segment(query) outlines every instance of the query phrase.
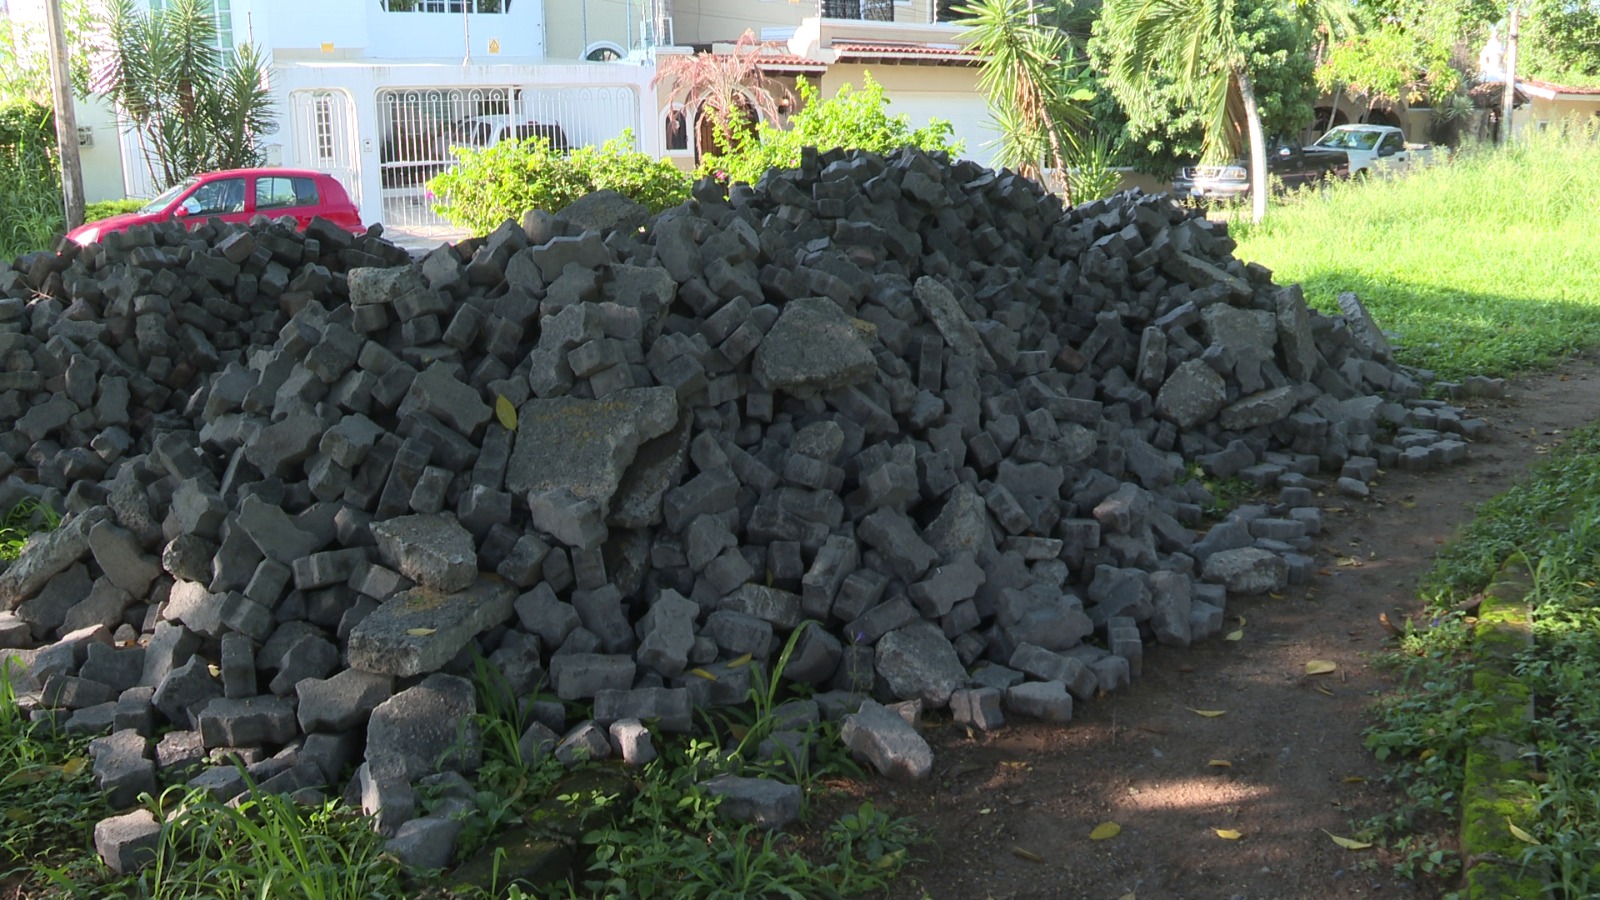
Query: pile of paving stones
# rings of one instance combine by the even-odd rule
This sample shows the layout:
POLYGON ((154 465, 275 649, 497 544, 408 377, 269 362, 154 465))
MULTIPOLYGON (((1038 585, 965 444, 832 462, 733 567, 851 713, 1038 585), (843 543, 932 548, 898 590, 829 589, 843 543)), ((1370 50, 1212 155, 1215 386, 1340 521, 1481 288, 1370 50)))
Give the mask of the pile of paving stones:
MULTIPOLYGON (((226 800, 246 791, 343 792, 375 816, 403 859, 443 866, 470 800, 418 818, 415 790, 460 791, 480 758, 472 666, 480 655, 516 695, 592 703, 592 719, 569 723, 559 701, 527 703, 529 755, 648 760, 651 730, 688 731, 696 708, 744 701, 758 665, 816 689, 816 700, 789 705, 765 753, 804 752, 808 724, 840 715, 850 749, 894 777, 925 776, 932 756, 905 717, 947 705, 959 721, 990 729, 1008 712, 1065 722, 1074 704, 1137 676, 1145 641, 1182 646, 1218 632, 1229 595, 1274 591, 1309 575, 1321 487, 1362 495, 1380 466, 1422 468, 1459 459, 1483 424, 1424 394, 1353 296, 1340 317, 1320 316, 1261 267, 1235 261, 1226 229, 1158 197, 1128 194, 1067 209, 1024 178, 910 151, 889 155, 826 153, 727 194, 706 183, 689 203, 658 215, 606 193, 413 260, 374 234, 353 237, 319 221, 298 235, 285 223, 141 228, 90 247, 26 256, 0 276, 0 507, 34 496, 67 515, 0 574, 0 638, 34 714, 97 739, 93 771, 118 805, 180 777, 226 800), (1280 490, 1278 505, 1249 507, 1197 535, 1209 497, 1198 472, 1280 490)), ((101 823, 96 843, 117 870, 146 861, 157 825, 142 809, 101 823)), ((712 786, 753 819, 773 824, 798 810, 797 791, 725 777, 712 786)))

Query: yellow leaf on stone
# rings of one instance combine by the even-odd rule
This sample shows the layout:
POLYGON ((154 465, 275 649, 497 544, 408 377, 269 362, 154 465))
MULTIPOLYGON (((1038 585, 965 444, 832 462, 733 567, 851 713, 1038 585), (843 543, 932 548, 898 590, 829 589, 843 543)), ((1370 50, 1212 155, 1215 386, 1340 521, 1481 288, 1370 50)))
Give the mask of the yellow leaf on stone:
POLYGON ((1526 831, 1516 825, 1507 816, 1506 820, 1508 828, 1513 837, 1520 841, 1533 845, 1540 845, 1541 842, 1526 831))
POLYGON ((751 653, 745 653, 731 661, 726 666, 731 669, 741 667, 750 663, 753 658, 751 653))
POLYGON ((1045 863, 1044 858, 1038 854, 1019 847, 1012 847, 1012 853, 1020 858, 1033 862, 1040 863, 1045 863))
POLYGON ((1210 718, 1220 717, 1226 714, 1226 710, 1208 710, 1192 708, 1187 708, 1192 712, 1200 716, 1210 718))
POLYGON ((221 673, 220 665, 214 664, 209 664, 207 667, 208 672, 213 678, 220 677, 221 673))
POLYGON ((413 636, 428 636, 436 633, 437 629, 433 628, 420 627, 416 628, 407 629, 406 634, 413 636))
POLYGON ((518 423, 516 409, 509 399, 502 395, 497 395, 495 403, 495 414, 499 423, 509 431, 515 431, 518 423))
POLYGON ((1122 827, 1117 823, 1108 821, 1100 824, 1093 829, 1089 835, 1090 839, 1095 841, 1106 840, 1119 835, 1122 827))
POLYGON ((1229 641, 1240 641, 1244 636, 1244 629, 1239 629, 1228 633, 1224 636, 1224 640, 1229 641))
POLYGON ((1215 834, 1220 838, 1227 840, 1240 840, 1244 835, 1239 831, 1231 829, 1214 829, 1215 834))
POLYGON ((1305 665, 1305 674, 1312 675, 1326 674, 1336 671, 1338 667, 1335 662, 1326 660, 1310 660, 1305 665))
POLYGON ((1211 767, 1226 768, 1231 768, 1231 762, 1223 759, 1210 759, 1207 765, 1211 767))
POLYGON ((716 675, 702 668, 695 668, 689 670, 688 674, 693 675, 708 681, 716 682, 718 679, 716 675))
POLYGON ((1339 836, 1322 829, 1336 845, 1348 850, 1362 850, 1371 848, 1373 845, 1368 842, 1364 842, 1349 838, 1339 836))

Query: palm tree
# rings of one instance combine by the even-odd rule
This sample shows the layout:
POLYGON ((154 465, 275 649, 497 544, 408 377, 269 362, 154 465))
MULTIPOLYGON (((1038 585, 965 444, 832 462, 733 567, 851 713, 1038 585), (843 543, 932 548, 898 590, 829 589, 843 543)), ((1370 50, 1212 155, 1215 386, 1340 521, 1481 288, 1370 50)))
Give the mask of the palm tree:
POLYGON ((254 140, 271 129, 274 119, 266 62, 256 49, 248 44, 226 51, 217 46, 217 32, 209 0, 174 0, 169 8, 148 15, 131 0, 112 0, 106 25, 109 45, 95 85, 136 130, 158 187, 164 188, 192 174, 210 169, 258 165, 263 157, 254 140))
POLYGON ((1081 87, 1064 61, 1067 54, 1067 40, 1060 30, 1035 24, 1042 9, 1031 0, 977 0, 958 11, 970 33, 968 47, 983 59, 978 86, 988 94, 991 113, 1001 132, 1000 163, 1042 182, 1045 164, 1054 171, 1068 204, 1072 201, 1067 165, 1069 150, 1076 146, 1073 128, 1086 120, 1082 110, 1074 104, 1081 87))
POLYGON ((1185 102, 1202 110, 1202 158, 1220 160, 1232 150, 1233 136, 1230 98, 1236 94, 1242 105, 1248 135, 1253 219, 1258 222, 1266 215, 1267 181, 1265 141, 1253 83, 1247 65, 1247 57, 1235 25, 1234 0, 1107 0, 1103 9, 1102 25, 1117 48, 1108 77, 1124 87, 1123 95, 1132 98, 1151 94, 1152 75, 1158 70, 1169 73, 1185 102))
MULTIPOLYGON (((650 84, 671 83, 671 99, 683 106, 687 128, 710 123, 714 143, 724 152, 730 151, 749 134, 748 117, 756 115, 776 124, 780 116, 779 98, 790 95, 786 87, 766 74, 759 64, 763 46, 748 29, 738 40, 730 53, 721 54, 702 52, 687 56, 669 56, 658 60, 657 73, 650 84)), ((697 159, 702 148, 697 141, 697 159)))

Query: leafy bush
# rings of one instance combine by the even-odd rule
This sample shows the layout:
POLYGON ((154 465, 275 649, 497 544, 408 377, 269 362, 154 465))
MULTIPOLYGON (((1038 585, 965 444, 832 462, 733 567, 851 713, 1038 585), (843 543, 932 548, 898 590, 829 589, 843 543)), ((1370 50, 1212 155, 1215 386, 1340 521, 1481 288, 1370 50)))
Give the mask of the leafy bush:
POLYGON ((846 83, 834 98, 819 99, 817 88, 802 78, 796 84, 801 106, 785 130, 764 122, 734 138, 729 146, 703 159, 698 174, 729 182, 756 183, 767 170, 799 167, 802 148, 812 146, 823 150, 842 148, 885 153, 910 145, 929 151, 944 151, 955 155, 963 150, 960 141, 952 141, 953 128, 949 122, 935 119, 927 127, 912 129, 907 115, 890 115, 886 108, 889 103, 881 86, 868 75, 859 91, 846 83))
POLYGON ((690 179, 672 164, 633 150, 633 138, 630 130, 597 148, 583 147, 566 154, 558 153, 542 138, 501 142, 485 149, 452 148, 459 163, 427 184, 437 213, 453 223, 479 234, 487 234, 508 218, 517 218, 532 208, 556 212, 586 194, 603 189, 614 190, 658 212, 687 199, 690 179))
POLYGON ((135 198, 101 201, 87 204, 85 211, 85 222, 93 222, 116 215, 134 212, 146 204, 147 200, 135 198))
POLYGON ((65 229, 53 117, 48 107, 29 101, 11 101, 0 106, 0 258, 9 261, 22 253, 50 248, 54 238, 65 229))

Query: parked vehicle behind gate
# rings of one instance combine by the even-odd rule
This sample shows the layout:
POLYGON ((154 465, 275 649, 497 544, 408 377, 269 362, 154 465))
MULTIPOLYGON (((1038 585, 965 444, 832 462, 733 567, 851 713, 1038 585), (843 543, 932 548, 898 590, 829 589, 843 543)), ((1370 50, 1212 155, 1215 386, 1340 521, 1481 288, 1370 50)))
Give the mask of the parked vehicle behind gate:
POLYGON ((94 243, 111 232, 125 231, 134 226, 176 220, 194 229, 214 217, 230 223, 245 223, 258 214, 274 219, 292 217, 298 230, 302 230, 318 215, 353 233, 365 232, 359 212, 342 185, 332 176, 322 172, 280 168, 255 168, 216 171, 192 176, 176 184, 136 211, 88 223, 70 231, 66 237, 80 244, 94 243))

